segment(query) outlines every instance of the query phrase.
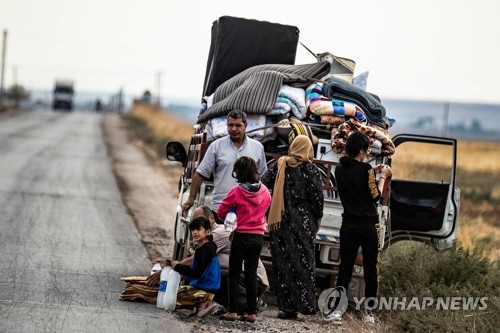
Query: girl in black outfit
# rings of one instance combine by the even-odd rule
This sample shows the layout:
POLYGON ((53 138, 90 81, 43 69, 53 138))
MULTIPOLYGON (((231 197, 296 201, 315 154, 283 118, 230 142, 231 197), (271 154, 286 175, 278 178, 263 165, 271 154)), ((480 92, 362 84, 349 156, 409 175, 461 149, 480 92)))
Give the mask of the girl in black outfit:
MULTIPOLYGON (((344 210, 342 217, 342 224, 340 232, 340 263, 337 281, 337 287, 344 287, 346 292, 351 279, 354 264, 360 245, 362 249, 364 270, 365 292, 365 298, 377 297, 378 279, 378 246, 379 218, 377 208, 377 204, 383 190, 386 177, 391 175, 392 171, 389 166, 380 164, 374 168, 364 161, 369 152, 369 138, 361 132, 354 132, 348 138, 346 144, 346 155, 339 160, 340 164, 335 168, 335 176, 340 197, 344 210), (377 186, 375 179, 375 172, 381 172, 380 180, 377 186)), ((373 316, 369 312, 365 318, 365 322, 374 322, 373 316)), ((340 321, 342 316, 338 314, 331 320, 340 321)))

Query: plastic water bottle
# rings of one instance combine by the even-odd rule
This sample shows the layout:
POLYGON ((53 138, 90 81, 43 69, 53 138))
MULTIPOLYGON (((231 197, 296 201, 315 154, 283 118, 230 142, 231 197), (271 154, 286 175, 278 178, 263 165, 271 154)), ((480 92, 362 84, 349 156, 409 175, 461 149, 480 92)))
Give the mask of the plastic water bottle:
POLYGON ((179 286, 180 280, 180 274, 172 269, 167 278, 168 282, 165 294, 163 300, 163 309, 171 312, 175 310, 177 299, 177 291, 179 286))
POLYGON ((170 266, 165 266, 162 270, 160 276, 160 284, 158 293, 157 298, 157 307, 162 308, 163 308, 163 302, 164 296, 166 292, 167 286, 167 282, 168 276, 172 269, 170 266))
POLYGON ((232 208, 227 214, 225 218, 224 223, 225 230, 230 230, 228 231, 233 232, 236 228, 237 224, 237 220, 236 209, 234 208, 232 208))
POLYGON ((161 263, 160 265, 161 261, 160 259, 157 259, 155 265, 152 267, 150 275, 153 275, 154 273, 162 270, 161 263))

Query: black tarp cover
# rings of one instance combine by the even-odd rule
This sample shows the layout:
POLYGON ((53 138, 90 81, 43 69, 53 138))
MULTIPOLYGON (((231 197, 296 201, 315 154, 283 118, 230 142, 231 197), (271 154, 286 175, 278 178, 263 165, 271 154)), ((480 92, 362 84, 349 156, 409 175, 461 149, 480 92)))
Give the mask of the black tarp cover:
POLYGON ((203 96, 210 96, 220 84, 246 69, 260 64, 281 64, 294 65, 300 31, 297 27, 249 19, 227 16, 223 16, 213 22, 210 47, 203 90, 203 96))

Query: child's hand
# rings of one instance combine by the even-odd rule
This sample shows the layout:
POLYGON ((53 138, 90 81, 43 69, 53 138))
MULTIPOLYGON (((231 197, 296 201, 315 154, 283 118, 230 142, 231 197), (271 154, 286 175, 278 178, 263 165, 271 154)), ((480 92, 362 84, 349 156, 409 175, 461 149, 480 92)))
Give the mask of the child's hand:
POLYGON ((174 260, 175 261, 171 261, 171 265, 170 265, 172 268, 173 270, 175 267, 179 262, 174 260))

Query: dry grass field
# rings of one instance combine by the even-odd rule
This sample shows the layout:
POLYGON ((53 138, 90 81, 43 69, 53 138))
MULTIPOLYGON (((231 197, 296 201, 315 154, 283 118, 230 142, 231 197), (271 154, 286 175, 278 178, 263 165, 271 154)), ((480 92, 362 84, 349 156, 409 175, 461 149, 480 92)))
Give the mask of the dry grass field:
POLYGON ((161 156, 164 156, 164 146, 168 141, 175 140, 182 142, 187 147, 194 131, 193 124, 188 124, 177 118, 171 113, 157 106, 139 102, 125 115, 130 128, 134 128, 141 139, 145 142, 154 146, 159 145, 161 149, 161 156))

